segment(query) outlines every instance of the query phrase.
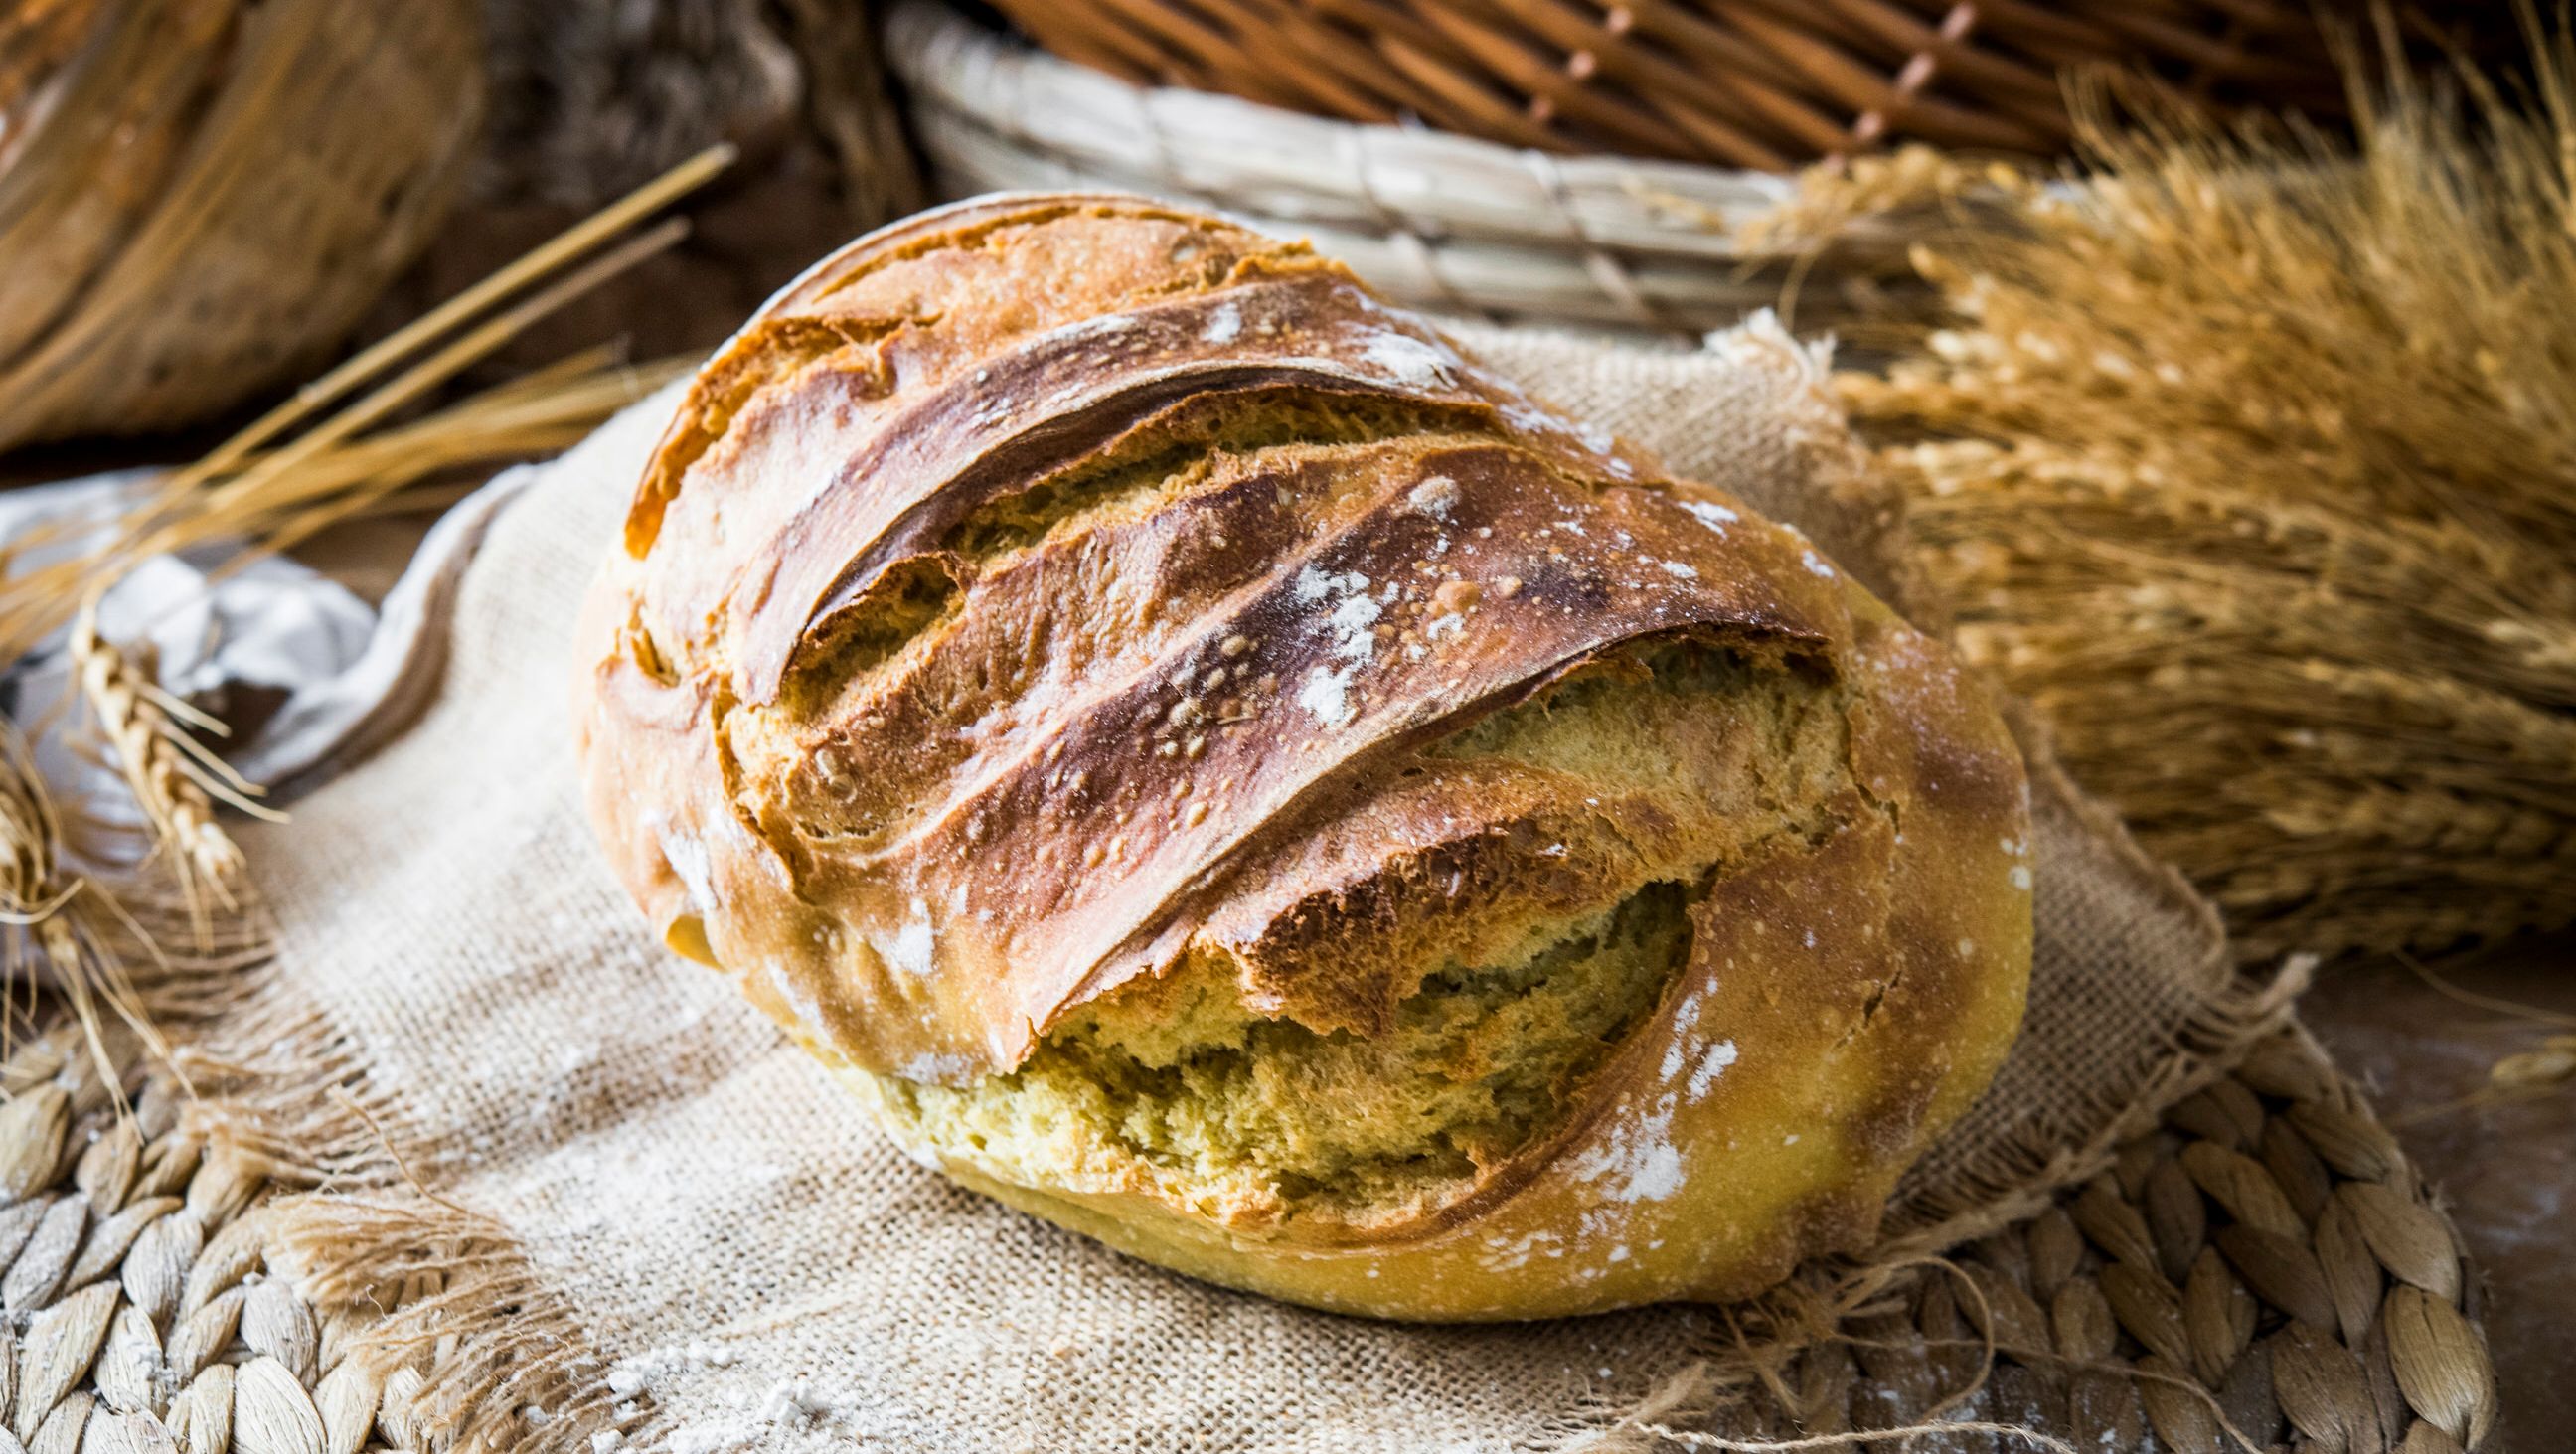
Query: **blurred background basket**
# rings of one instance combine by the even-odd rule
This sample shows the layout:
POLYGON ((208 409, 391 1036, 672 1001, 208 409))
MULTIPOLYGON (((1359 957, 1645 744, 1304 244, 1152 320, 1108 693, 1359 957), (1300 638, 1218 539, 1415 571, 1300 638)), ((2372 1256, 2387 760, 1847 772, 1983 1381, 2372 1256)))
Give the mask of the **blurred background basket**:
MULTIPOLYGON (((2066 69, 2112 62, 2221 107, 2253 103, 2339 118, 2346 100, 2324 17, 2365 18, 2367 0, 1594 0, 993 0, 1045 48, 1133 82, 1227 93, 1289 109, 1380 125, 1405 120, 1510 145, 1562 152, 1602 152, 1771 171, 1907 140, 1953 149, 2055 155, 2073 136, 2060 76, 2066 69)), ((2401 6, 2403 23, 2425 36, 2464 33, 2463 17, 2500 5, 2401 6)))
POLYGON ((0 13, 0 447, 79 434, 143 432, 201 421, 310 367, 354 327, 390 279, 416 257, 442 218, 479 130, 484 89, 480 12, 475 0, 414 0, 382 5, 310 0, 36 0, 0 13))

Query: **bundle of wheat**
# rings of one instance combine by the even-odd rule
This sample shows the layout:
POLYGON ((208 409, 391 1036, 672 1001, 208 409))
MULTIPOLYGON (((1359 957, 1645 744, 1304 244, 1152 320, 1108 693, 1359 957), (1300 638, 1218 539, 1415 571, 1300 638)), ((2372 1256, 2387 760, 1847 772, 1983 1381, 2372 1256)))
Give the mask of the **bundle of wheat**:
MULTIPOLYGON (((1954 229, 1916 254, 1953 312, 1947 326, 1908 338, 1887 375, 1845 374, 1841 389, 1910 495, 1929 566, 1951 590, 1964 649, 2048 710, 2069 766, 2226 907, 2248 952, 2443 947, 2576 920, 2576 41, 2533 24, 2532 77, 2511 91, 2470 68, 2429 84, 2396 70, 2357 90, 2358 150, 2344 153, 2293 127, 2214 129, 2179 119, 2116 133, 2096 123, 2086 172, 2061 187, 1979 175, 1998 208, 1954 211, 1954 229)), ((1810 187, 1809 222, 1886 203, 1870 179, 1835 173, 1810 187)), ((1957 187, 1957 168, 1926 167, 1928 186, 1957 187)))

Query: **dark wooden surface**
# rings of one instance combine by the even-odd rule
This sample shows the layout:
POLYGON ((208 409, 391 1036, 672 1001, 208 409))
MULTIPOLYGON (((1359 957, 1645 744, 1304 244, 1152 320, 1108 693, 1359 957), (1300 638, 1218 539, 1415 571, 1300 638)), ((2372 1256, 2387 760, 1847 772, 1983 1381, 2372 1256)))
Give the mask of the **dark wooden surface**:
MULTIPOLYGON (((2461 1106, 2458 1102, 2481 1088, 2498 1059, 2537 1047, 2545 1035, 2576 1028, 2460 1003, 2393 961, 2327 967, 2301 1007, 2306 1020, 2347 1072, 2361 1079, 2409 1152, 2439 1189, 2489 1287, 2486 1324, 2500 1384, 2505 1448, 2525 1454, 2576 1448, 2576 1084, 2510 1103, 2461 1106)), ((2514 1000, 2563 1017, 2576 1017, 2576 933, 2525 939, 2472 959, 2437 962, 2439 977, 2465 991, 2514 1000)))

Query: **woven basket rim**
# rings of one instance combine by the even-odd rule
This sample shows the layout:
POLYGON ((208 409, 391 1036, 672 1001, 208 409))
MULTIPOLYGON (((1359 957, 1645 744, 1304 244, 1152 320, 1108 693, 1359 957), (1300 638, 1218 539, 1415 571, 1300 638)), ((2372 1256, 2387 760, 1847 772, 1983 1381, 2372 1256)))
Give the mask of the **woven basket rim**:
MULTIPOLYGON (((1606 154, 1567 156, 1424 128, 1347 122, 1286 110, 1233 96, 1168 87, 1142 87, 1031 47, 930 0, 903 0, 887 19, 887 58, 916 100, 1001 138, 1072 160, 1142 188, 1207 197, 1283 221, 1351 224, 1365 219, 1425 237, 1600 248, 1699 262, 1747 261, 1729 233, 1791 200, 1796 186, 1791 175, 1606 154)), ((1893 225, 1865 222, 1851 232, 1851 244, 1901 246, 1905 234, 1893 225)))
POLYGON ((1772 306, 1814 328, 1859 316, 1848 296, 1880 299, 1912 285, 1906 248, 1920 233, 1920 219, 1906 214, 1864 217, 1838 229, 1830 246, 1790 255, 1741 247, 1737 234, 1793 197, 1796 182, 1785 175, 1618 156, 1566 157, 1437 131, 1330 120, 1217 94, 1139 86, 1022 44, 941 4, 904 0, 887 19, 884 54, 909 97, 913 133, 949 192, 1123 190, 1187 201, 1262 231, 1311 240, 1397 300, 1443 314, 1690 339, 1772 306))

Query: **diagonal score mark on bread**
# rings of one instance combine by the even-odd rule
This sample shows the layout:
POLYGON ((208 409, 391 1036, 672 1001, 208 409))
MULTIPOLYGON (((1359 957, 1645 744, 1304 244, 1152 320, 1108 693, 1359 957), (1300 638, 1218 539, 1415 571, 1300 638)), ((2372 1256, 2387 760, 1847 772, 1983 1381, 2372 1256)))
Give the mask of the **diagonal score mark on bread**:
POLYGON ((673 947, 717 965, 857 1089, 901 1142, 969 1184, 1159 1262, 1304 1301, 1395 1317, 1501 1318, 1757 1291, 1804 1255, 1859 1246, 1895 1176, 1984 1083, 2017 1025, 2030 948, 2026 808, 2019 762, 1991 705, 1918 635, 1786 529, 1539 405, 1305 250, 1129 198, 1044 196, 965 203, 859 242, 780 296, 706 371, 672 427, 586 614, 583 743, 594 814, 620 874, 673 947))

